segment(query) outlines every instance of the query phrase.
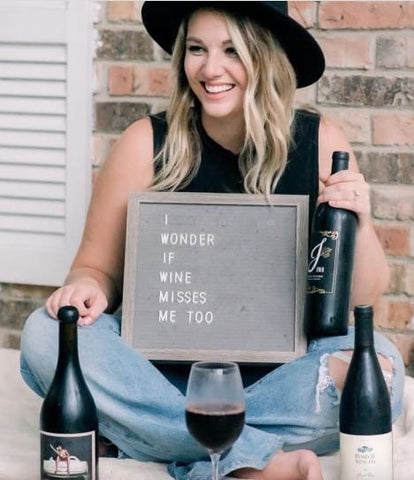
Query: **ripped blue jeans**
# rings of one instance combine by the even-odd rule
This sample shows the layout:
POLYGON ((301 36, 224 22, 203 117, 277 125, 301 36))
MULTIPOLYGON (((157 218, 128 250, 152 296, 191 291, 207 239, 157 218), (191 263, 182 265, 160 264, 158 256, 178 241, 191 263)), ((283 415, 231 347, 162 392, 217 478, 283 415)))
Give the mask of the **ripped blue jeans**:
MULTIPOLYGON (((205 450, 195 442, 186 430, 184 394, 189 367, 167 366, 155 366, 138 352, 128 347, 120 336, 120 315, 103 314, 93 325, 78 328, 79 353, 83 372, 99 409, 100 433, 118 446, 122 456, 144 461, 155 461, 168 463, 170 475, 180 480, 206 480, 211 478, 211 465, 205 450)), ((309 345, 307 354, 277 368, 242 370, 246 386, 246 425, 241 435, 232 448, 220 459, 220 474, 224 476, 237 469, 247 467, 262 469, 277 451, 307 448, 321 454, 335 451, 339 444, 338 429, 339 393, 329 373, 328 364, 329 355, 342 350, 352 350, 354 344, 353 329, 349 328, 349 335, 314 340, 309 345), (254 371, 256 378, 246 379, 254 371)), ((25 325, 22 337, 21 370, 24 380, 40 397, 45 395, 53 377, 58 351, 58 323, 50 318, 44 309, 39 309, 30 316, 25 325)), ((392 361, 391 398, 394 421, 401 413, 405 368, 397 349, 383 335, 375 334, 376 351, 392 361)))

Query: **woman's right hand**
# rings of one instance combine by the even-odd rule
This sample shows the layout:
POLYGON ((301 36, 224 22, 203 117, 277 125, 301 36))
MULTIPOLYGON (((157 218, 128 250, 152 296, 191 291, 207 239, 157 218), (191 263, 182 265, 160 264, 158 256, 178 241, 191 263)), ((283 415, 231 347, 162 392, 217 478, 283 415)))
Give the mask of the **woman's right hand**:
POLYGON ((106 309, 108 305, 108 301, 97 280, 86 278, 88 279, 79 279, 74 282, 63 286, 55 291, 46 301, 46 308, 48 312, 53 318, 57 319, 57 312, 61 307, 70 305, 76 307, 79 312, 79 316, 78 325, 83 326, 92 324, 106 309))

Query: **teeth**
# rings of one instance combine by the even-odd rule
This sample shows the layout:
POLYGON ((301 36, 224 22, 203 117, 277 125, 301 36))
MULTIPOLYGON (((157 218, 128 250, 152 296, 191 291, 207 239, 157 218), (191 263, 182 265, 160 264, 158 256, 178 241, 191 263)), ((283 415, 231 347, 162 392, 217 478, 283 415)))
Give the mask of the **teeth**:
POLYGON ((233 87, 234 86, 230 84, 220 85, 209 85, 205 84, 205 87, 208 93, 218 93, 231 90, 233 87))

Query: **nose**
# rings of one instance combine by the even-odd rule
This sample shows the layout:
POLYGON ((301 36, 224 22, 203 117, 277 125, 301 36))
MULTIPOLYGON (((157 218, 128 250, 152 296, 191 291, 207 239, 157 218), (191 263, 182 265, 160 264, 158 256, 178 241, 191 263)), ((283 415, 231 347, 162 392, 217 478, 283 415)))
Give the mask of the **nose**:
POLYGON ((219 53, 210 52, 206 55, 205 60, 203 67, 203 73, 207 79, 218 77, 223 73, 224 69, 223 58, 219 53))

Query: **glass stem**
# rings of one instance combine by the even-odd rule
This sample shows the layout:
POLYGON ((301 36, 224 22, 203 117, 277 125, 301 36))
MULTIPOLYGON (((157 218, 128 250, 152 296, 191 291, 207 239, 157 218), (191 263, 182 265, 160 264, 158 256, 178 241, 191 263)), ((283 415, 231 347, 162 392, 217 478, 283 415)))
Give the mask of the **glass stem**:
POLYGON ((212 480, 219 480, 219 462, 220 456, 221 454, 217 452, 210 452, 210 456, 212 465, 212 480))

